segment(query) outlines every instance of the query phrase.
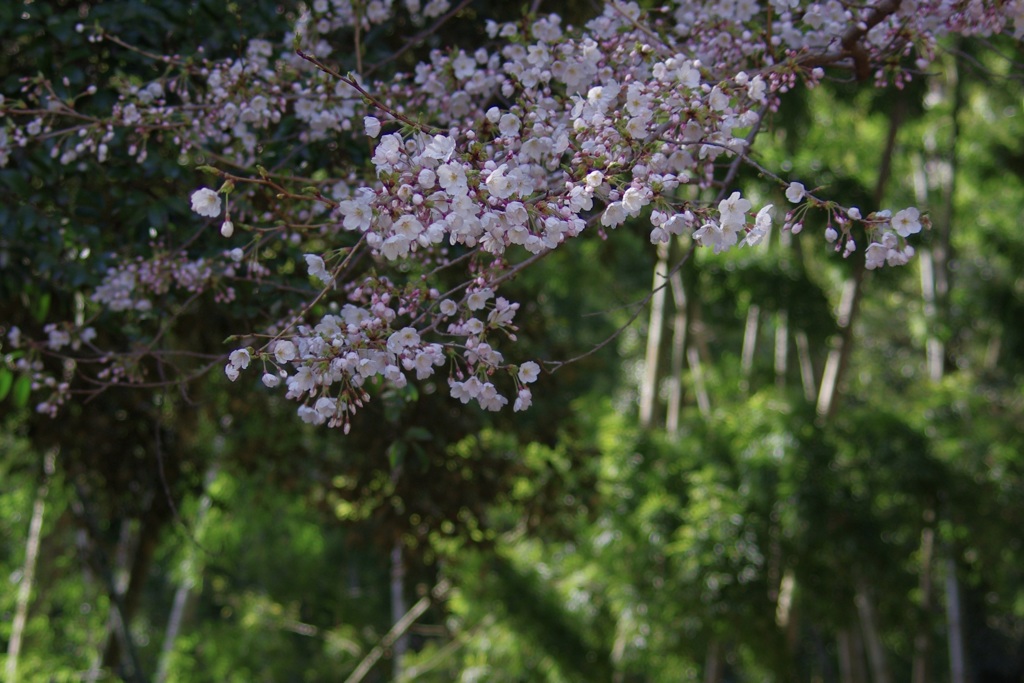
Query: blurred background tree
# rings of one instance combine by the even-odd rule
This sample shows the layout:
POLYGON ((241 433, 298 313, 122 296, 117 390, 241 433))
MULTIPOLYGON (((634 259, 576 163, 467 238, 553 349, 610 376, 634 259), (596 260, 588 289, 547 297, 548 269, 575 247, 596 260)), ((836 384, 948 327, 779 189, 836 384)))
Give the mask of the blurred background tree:
MULTIPOLYGON (((648 315, 593 354, 550 375, 529 413, 489 415, 463 409, 429 384, 383 396, 365 411, 349 436, 303 428, 282 401, 201 372, 225 351, 223 339, 260 306, 260 292, 244 292, 229 314, 202 301, 168 323, 158 348, 195 350, 172 363, 189 381, 163 385, 160 364, 146 365, 155 389, 104 391, 51 420, 32 413, 25 384, 1 373, 0 565, 9 579, 0 595, 0 633, 7 679, 170 681, 386 680, 587 681, 1020 681, 1024 675, 1024 555, 1018 522, 1024 518, 1024 278, 1022 148, 1020 46, 1010 41, 947 43, 935 70, 901 91, 866 92, 830 79, 819 90, 790 92, 756 149, 767 165, 824 185, 849 204, 929 206, 934 225, 911 267, 872 272, 820 249, 825 224, 809 221, 799 239, 779 231, 762 247, 718 255, 699 251, 653 300, 648 315)), ((194 160, 163 154, 156 138, 147 160, 71 168, 28 148, 0 173, 0 320, 37 331, 49 313, 80 314, 84 292, 123 254, 191 238, 184 197, 195 186, 194 160)), ((55 2, 0 6, 0 91, 10 97, 41 69, 69 93, 115 78, 140 83, 156 75, 152 59, 109 43, 89 43, 75 26, 96 21, 128 43, 156 53, 187 53, 201 44, 209 57, 240 55, 249 38, 280 39, 300 8, 294 3, 55 2)), ((580 240, 513 283, 523 302, 520 336, 533 357, 567 359, 611 338, 644 301, 656 270, 682 253, 657 253, 638 229, 609 242, 580 240)), ((478 35, 487 2, 464 2, 452 18, 407 52, 401 49, 419 28, 402 20, 366 40, 367 62, 398 56, 387 68, 409 68, 430 49, 478 35)), ((786 206, 778 191, 750 172, 736 181, 751 198, 786 206)), ((578 25, 592 14, 590 5, 539 5, 578 25)), ((90 105, 103 112, 114 102, 102 88, 90 105)), ((291 143, 284 137, 266 146, 271 160, 291 143)), ((101 336, 134 333, 100 320, 101 336)), ((281 249, 279 267, 293 267, 298 256, 281 249)))

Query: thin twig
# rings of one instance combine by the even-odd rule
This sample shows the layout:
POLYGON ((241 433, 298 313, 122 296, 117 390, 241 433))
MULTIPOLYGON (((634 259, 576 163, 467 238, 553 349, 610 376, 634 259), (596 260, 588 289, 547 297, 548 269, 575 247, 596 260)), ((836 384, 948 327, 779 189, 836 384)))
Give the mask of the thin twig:
POLYGON ((347 84, 362 95, 365 100, 374 107, 395 119, 427 134, 434 134, 441 133, 440 129, 415 121, 387 106, 371 94, 359 84, 357 80, 343 74, 329 67, 316 57, 297 49, 296 54, 300 57, 314 66, 321 71, 347 84))
POLYGON ((436 32, 440 27, 472 2, 472 0, 462 0, 458 5, 442 16, 429 27, 412 37, 403 41, 402 47, 392 53, 387 57, 370 66, 366 71, 365 76, 369 76, 386 64, 392 62, 436 32))
POLYGON ((553 373, 562 367, 590 356, 599 351, 616 339, 627 329, 632 325, 656 293, 668 285, 672 276, 680 270, 696 249, 696 242, 691 242, 689 249, 672 267, 665 277, 665 282, 649 291, 642 299, 632 304, 636 309, 627 321, 609 336, 584 353, 562 361, 542 361, 548 368, 549 373, 553 373))

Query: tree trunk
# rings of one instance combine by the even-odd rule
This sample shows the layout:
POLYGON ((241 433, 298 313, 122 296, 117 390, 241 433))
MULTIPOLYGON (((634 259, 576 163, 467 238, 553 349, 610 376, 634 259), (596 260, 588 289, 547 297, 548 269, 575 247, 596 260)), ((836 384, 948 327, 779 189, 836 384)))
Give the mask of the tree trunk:
POLYGON ((723 655, 721 645, 719 641, 714 639, 709 643, 706 655, 704 678, 704 683, 721 683, 723 675, 723 655))
POLYGON ((805 397, 808 402, 815 400, 817 382, 814 371, 810 353, 809 342, 806 333, 802 330, 795 332, 794 339, 796 345, 802 385, 805 397))
POLYGON ((817 414, 828 421, 833 417, 838 406, 839 387, 844 377, 852 353, 853 329, 863 292, 863 280, 866 269, 862 259, 858 259, 854 266, 853 272, 845 283, 837 315, 837 324, 839 331, 828 354, 818 394, 817 405, 817 414))
POLYGON ((885 649, 880 636, 878 625, 870 590, 865 582, 861 581, 858 585, 855 600, 859 618, 864 636, 864 640, 872 674, 872 683, 891 683, 892 678, 885 649))
POLYGON ((930 665, 931 645, 932 577, 934 534, 934 529, 931 525, 934 521, 934 513, 928 509, 925 514, 926 525, 921 531, 919 588, 921 595, 921 617, 917 633, 914 640, 914 656, 912 664, 912 683, 931 683, 931 669, 930 665))
MULTIPOLYGON (((852 354, 854 328, 863 292, 863 282, 866 269, 864 257, 857 256, 852 272, 845 283, 836 319, 838 331, 828 355, 817 395, 816 410, 822 423, 833 421, 838 409, 841 385, 852 354)), ((856 587, 855 604, 866 642, 875 683, 889 683, 891 678, 872 603, 865 583, 861 580, 856 587)), ((874 193, 875 205, 881 204, 890 175, 898 132, 903 120, 903 102, 897 101, 890 111, 889 126, 886 145, 881 158, 874 193)), ((863 670, 863 657, 854 651, 859 642, 855 630, 841 630, 837 635, 842 683, 860 683, 867 679, 863 670)))
MULTIPOLYGON (((123 630, 127 632, 132 619, 140 606, 144 588, 158 543, 160 530, 164 524, 152 503, 148 512, 141 522, 135 545, 135 551, 130 562, 130 572, 126 587, 124 587, 120 610, 114 614, 115 618, 124 619, 123 630)), ((121 648, 123 638, 110 638, 103 659, 103 666, 114 666, 122 660, 121 648)), ((121 587, 115 583, 115 590, 121 591, 121 587)))
POLYGON ((76 496, 72 503, 72 508, 87 532, 87 539, 85 547, 85 560, 91 565, 94 572, 103 583, 110 600, 110 607, 116 616, 115 626, 117 638, 122 652, 121 663, 122 677, 130 683, 142 683, 146 680, 142 671, 136 648, 131 636, 126 608, 117 587, 112 567, 98 540, 101 535, 94 516, 88 504, 88 497, 84 487, 76 481, 74 485, 76 496))
MULTIPOLYGON (((837 318, 838 334, 828 355, 818 395, 817 412, 825 420, 831 419, 838 407, 839 389, 844 377, 852 352, 853 330, 863 292, 863 281, 866 270, 864 257, 857 255, 853 271, 845 283, 837 318)), ((886 147, 882 154, 874 195, 875 205, 881 204, 891 172, 892 162, 898 132, 903 120, 903 102, 897 101, 891 109, 886 147)))
MULTIPOLYGON (((955 59, 947 72, 946 91, 952 94, 950 121, 950 148, 943 150, 936 149, 934 144, 927 149, 930 154, 929 164, 936 165, 945 172, 935 175, 946 182, 940 182, 943 199, 943 211, 932 220, 937 234, 931 249, 924 251, 920 259, 921 285, 928 330, 926 345, 926 364, 930 381, 937 384, 943 380, 946 367, 946 348, 942 332, 948 313, 951 274, 949 264, 952 254, 951 236, 955 207, 954 203, 958 164, 959 113, 964 104, 961 70, 962 51, 954 48, 955 59)), ((948 547, 945 552, 945 585, 948 647, 951 683, 965 683, 967 679, 965 659, 961 601, 955 560, 948 547)), ((934 531, 929 525, 922 533, 922 555, 925 555, 925 534, 927 534, 927 558, 922 558, 922 608, 927 612, 931 607, 931 571, 934 531), (928 590, 924 592, 925 580, 928 590)), ((928 652, 930 648, 930 635, 922 629, 916 642, 914 683, 928 680, 928 652)), ((918 196, 927 199, 929 174, 921 168, 918 196)), ((930 510, 931 519, 926 519, 930 524, 935 519, 930 510)))
POLYGON ((798 635, 794 610, 794 595, 796 587, 796 578, 794 573, 791 569, 787 569, 782 578, 776 604, 776 623, 784 633, 786 640, 791 652, 795 651, 798 635))
MULTIPOLYGON (((390 630, 362 661, 344 683, 360 683, 380 659, 388 648, 394 646, 406 633, 413 623, 428 610, 434 600, 442 600, 450 589, 450 585, 445 579, 435 586, 429 594, 424 596, 407 612, 399 616, 390 630)), ((394 675, 391 680, 399 680, 400 675, 394 675)))
MULTIPOLYGON (((407 610, 404 594, 404 586, 405 570, 400 542, 396 540, 391 551, 391 561, 390 584, 392 622, 398 624, 406 614, 407 610)), ((403 656, 408 649, 408 637, 403 631, 394 642, 392 652, 393 670, 392 677, 396 679, 400 678, 402 673, 403 656)))
POLYGON ((776 317, 776 321, 774 342, 775 346, 774 355, 774 367, 776 386, 780 390, 785 388, 788 368, 788 312, 785 308, 777 312, 776 317))
POLYGON ((839 663, 841 683, 867 683, 867 675, 864 663, 864 656, 862 644, 856 629, 840 629, 837 635, 837 648, 839 663))
POLYGON ((175 592, 162 646, 156 675, 154 679, 155 683, 163 683, 167 678, 175 642, 184 622, 186 612, 194 599, 192 582, 186 579, 178 587, 175 592))
POLYGON ((962 616, 962 611, 956 563, 951 553, 947 552, 945 563, 946 574, 945 581, 948 644, 950 667, 950 683, 967 683, 962 616))
MULTIPOLYGON (((194 582, 190 574, 201 575, 201 561, 194 549, 190 547, 183 563, 190 567, 182 567, 184 579, 175 592, 162 646, 154 683, 163 683, 167 677, 175 643, 191 604, 195 601, 194 582)), ((193 531, 198 534, 202 528, 209 510, 213 506, 209 490, 219 471, 216 461, 208 469, 204 478, 204 491, 199 501, 193 531)))
MULTIPOLYGON (((132 561, 132 547, 137 541, 133 520, 123 519, 120 525, 120 531, 117 544, 114 549, 112 563, 112 571, 114 582, 114 588, 123 605, 130 580, 132 561)), ((119 652, 117 641, 117 634, 121 626, 118 621, 120 617, 118 611, 111 610, 108 616, 106 630, 103 641, 103 645, 94 664, 93 669, 99 671, 113 666, 118 662, 119 652)))
POLYGON ((666 430, 672 438, 678 435, 680 413, 682 408, 682 391, 688 323, 686 295, 680 272, 676 271, 670 278, 670 282, 675 306, 675 310, 673 318, 673 331, 671 353, 671 376, 669 380, 669 394, 666 412, 666 430))
POLYGON ((741 370, 744 386, 740 388, 745 392, 749 391, 748 383, 752 371, 754 355, 756 350, 760 310, 759 305, 751 304, 748 309, 741 352, 741 370))
POLYGON ((693 379, 697 402, 700 414, 704 417, 710 416, 711 409, 709 396, 704 379, 702 366, 699 352, 696 346, 691 345, 687 352, 687 358, 693 379))
POLYGON ((49 480, 54 470, 56 452, 49 452, 44 459, 44 478, 37 491, 33 507, 26 547, 26 555, 19 584, 15 613, 12 623, 5 667, 5 680, 9 683, 16 683, 18 662, 28 616, 31 595, 40 545, 45 514, 45 503, 48 492, 49 480))
POLYGON ((644 374, 640 391, 639 421, 643 427, 652 427, 657 403, 661 341, 665 324, 666 279, 668 270, 669 248, 668 244, 660 244, 658 248, 658 259, 653 278, 653 290, 645 356, 644 374))

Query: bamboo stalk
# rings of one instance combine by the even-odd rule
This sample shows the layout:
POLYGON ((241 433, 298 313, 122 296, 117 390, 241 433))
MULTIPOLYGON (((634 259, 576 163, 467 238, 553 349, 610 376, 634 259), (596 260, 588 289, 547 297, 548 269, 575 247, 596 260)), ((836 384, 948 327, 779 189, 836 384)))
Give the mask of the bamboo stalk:
POLYGON ((774 340, 775 347, 774 358, 774 369, 776 381, 776 386, 780 389, 785 387, 788 364, 788 312, 785 308, 777 312, 774 340))
POLYGON ((914 655, 912 663, 911 683, 929 683, 931 679, 930 655, 931 649, 931 638, 929 630, 929 617, 932 607, 932 574, 934 539, 934 513, 928 509, 925 514, 926 525, 921 532, 920 552, 921 558, 920 565, 919 588, 921 595, 921 602, 920 607, 923 617, 914 640, 914 655))
POLYGON ((94 517, 88 503, 88 497, 83 486, 76 481, 74 485, 77 498, 72 501, 72 509, 87 530, 86 560, 92 567, 97 576, 102 580, 110 600, 110 610, 118 615, 115 623, 116 633, 121 646, 121 663, 123 671, 123 678, 130 683, 144 683, 146 679, 142 670, 137 650, 128 627, 125 607, 117 588, 113 571, 105 554, 98 544, 100 534, 94 517))
MULTIPOLYGON (((390 591, 392 620, 396 623, 400 623, 406 613, 406 604, 404 594, 405 569, 402 549, 400 541, 396 540, 391 552, 390 591)), ((408 638, 403 629, 395 639, 392 651, 392 657, 393 667, 392 678, 397 679, 402 676, 403 660, 404 656, 408 649, 408 638)))
POLYGON ((12 623, 5 667, 5 680, 9 683, 16 683, 18 663, 27 621, 40 545, 50 478, 54 472, 56 451, 52 451, 44 457, 44 478, 37 490, 26 543, 26 554, 18 589, 15 613, 12 623))
MULTIPOLYGON (((156 674, 154 679, 155 683, 163 683, 168 675, 175 642, 181 630, 189 604, 194 598, 194 582, 187 571, 183 571, 185 577, 175 592, 162 646, 156 674)), ((208 469, 204 478, 204 491, 199 501, 194 528, 197 533, 201 528, 212 505, 212 498, 208 492, 216 477, 219 470, 216 459, 208 469)), ((194 548, 190 548, 183 563, 191 566, 193 572, 200 573, 199 560, 194 548)))
POLYGON ((679 421, 682 405, 682 376, 684 365, 687 331, 688 323, 686 294, 680 273, 676 270, 670 278, 670 282, 675 308, 673 319, 673 330, 671 354, 671 375, 669 379, 669 390, 668 403, 666 411, 666 429, 670 436, 674 437, 678 435, 679 421))
POLYGON ((859 581, 855 597, 855 602, 864 637, 868 659, 871 669, 873 683, 891 683, 891 674, 885 650, 879 631, 878 622, 870 592, 866 582, 859 581))
POLYGON ((412 608, 398 619, 390 630, 360 663, 350 676, 346 678, 345 683, 360 683, 384 654, 400 637, 404 635, 417 619, 428 610, 435 599, 442 599, 451 586, 446 580, 442 580, 429 594, 424 596, 414 604, 412 608))
POLYGON ((665 243, 658 246, 658 258, 653 277, 653 292, 651 300, 651 310, 645 354, 644 373, 640 393, 639 419, 642 426, 648 427, 652 425, 655 410, 659 372, 659 361, 661 342, 665 321, 665 281, 668 271, 669 248, 665 243))
MULTIPOLYGON (((816 410, 822 423, 830 423, 835 417, 839 404, 840 388, 852 355, 854 337, 853 333, 863 293, 863 284, 866 268, 864 258, 858 258, 844 286, 836 316, 837 334, 828 355, 817 397, 816 410)), ((863 632, 874 683, 889 683, 892 679, 874 608, 866 583, 861 579, 855 587, 855 606, 863 632)), ((880 163, 874 194, 875 204, 881 204, 891 172, 898 132, 903 122, 904 104, 897 100, 890 111, 887 141, 880 163)), ((854 652, 852 645, 856 637, 856 631, 848 631, 848 662, 842 662, 843 645, 840 641, 840 663, 848 682, 859 676, 856 668, 862 665, 863 657, 854 652)))
POLYGON ((706 653, 704 683, 721 683, 723 671, 722 650, 719 640, 714 639, 709 644, 706 653))
POLYGON ((752 371, 754 357, 756 349, 760 309, 758 305, 753 304, 748 307, 741 353, 741 371, 744 382, 748 382, 752 371))
POLYGON ((947 551, 945 562, 945 580, 948 644, 950 668, 950 683, 967 683, 966 671, 961 602, 956 563, 952 554, 947 551))
POLYGON ((702 365, 699 352, 695 346, 691 345, 687 351, 687 358, 691 371, 694 383, 698 407, 700 413, 702 417, 709 417, 711 412, 710 399, 704 379, 702 365))
POLYGON ((808 338, 805 331, 801 330, 794 333, 794 340, 796 345, 802 385, 806 400, 811 401, 815 400, 817 383, 811 358, 808 338))

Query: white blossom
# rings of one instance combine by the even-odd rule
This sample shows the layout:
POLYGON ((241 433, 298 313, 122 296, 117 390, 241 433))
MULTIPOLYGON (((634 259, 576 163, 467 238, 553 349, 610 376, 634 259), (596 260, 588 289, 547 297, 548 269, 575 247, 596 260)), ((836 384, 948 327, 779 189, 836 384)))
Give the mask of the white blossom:
POLYGON ((328 270, 322 257, 314 254, 305 254, 304 258, 306 262, 309 275, 318 279, 326 285, 330 285, 334 279, 328 270))
POLYGON ((533 361, 527 361, 520 365, 518 373, 519 380, 525 384, 533 383, 538 378, 540 370, 539 365, 533 361))
POLYGON ((601 220, 602 225, 613 228, 625 221, 627 214, 622 202, 617 201, 609 204, 602 215, 601 220))
POLYGON ((901 237, 908 237, 909 235, 919 233, 922 228, 919 218, 920 215, 918 209, 911 207, 898 212, 892 217, 891 222, 892 226, 901 237))
POLYGON ((788 187, 785 193, 786 198, 792 203, 798 203, 802 201, 806 193, 805 187, 802 183, 796 182, 791 182, 788 187))
POLYGON ((234 367, 243 369, 248 368, 251 360, 251 356, 248 350, 243 348, 244 349, 238 349, 232 352, 229 356, 229 364, 234 367))
POLYGON ((209 217, 215 217, 219 215, 221 210, 221 198, 214 190, 207 188, 202 188, 195 191, 191 196, 191 206, 192 210, 202 216, 209 217))
POLYGON ((289 362, 296 358, 296 348, 294 342, 287 340, 280 340, 275 344, 274 353, 276 361, 281 364, 289 362))
POLYGON ((442 162, 448 162, 454 153, 456 144, 454 139, 448 136, 442 135, 435 135, 432 140, 428 143, 423 153, 424 157, 432 158, 442 162))
POLYGON ((467 298, 467 307, 471 310, 480 310, 484 308, 488 300, 493 297, 493 291, 490 289, 483 289, 472 292, 467 298))
POLYGON ((752 205, 750 201, 741 197, 740 192, 733 192, 730 196, 719 203, 720 219, 723 225, 727 224, 732 227, 741 226, 745 223, 746 217, 746 212, 750 210, 752 205))
POLYGON ((527 410, 532 404, 532 394, 529 388, 525 388, 520 389, 515 400, 513 408, 514 412, 519 412, 527 410))

